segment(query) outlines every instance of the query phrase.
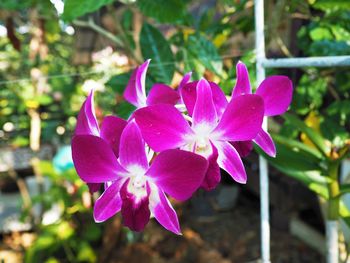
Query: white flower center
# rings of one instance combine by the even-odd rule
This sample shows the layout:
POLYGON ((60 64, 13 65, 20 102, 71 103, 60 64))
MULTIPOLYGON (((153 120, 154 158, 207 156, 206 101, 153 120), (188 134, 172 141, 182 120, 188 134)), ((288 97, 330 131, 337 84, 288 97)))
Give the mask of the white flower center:
POLYGON ((127 189, 129 193, 131 193, 136 197, 136 201, 138 201, 140 200, 147 195, 147 189, 146 184, 147 180, 145 176, 143 175, 136 175, 134 176, 130 176, 130 181, 129 181, 127 189))

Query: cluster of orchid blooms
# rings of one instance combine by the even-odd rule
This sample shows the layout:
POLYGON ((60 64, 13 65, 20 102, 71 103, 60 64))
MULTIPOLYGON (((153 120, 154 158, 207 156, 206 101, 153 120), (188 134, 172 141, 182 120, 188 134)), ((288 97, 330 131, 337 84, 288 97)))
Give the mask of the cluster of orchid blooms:
POLYGON ((78 174, 88 185, 91 192, 97 192, 102 186, 104 191, 95 202, 93 214, 96 222, 104 221, 121 211, 124 225, 135 231, 142 231, 152 215, 166 229, 176 234, 181 234, 178 217, 166 195, 180 201, 187 200, 199 188, 213 190, 220 182, 220 168, 224 169, 237 183, 246 183, 247 177, 241 158, 247 156, 255 143, 270 156, 275 156, 276 150, 272 139, 268 132, 261 128, 264 116, 274 116, 284 113, 290 104, 293 90, 291 81, 286 76, 272 76, 265 79, 253 95, 252 93, 247 68, 241 61, 237 65, 237 81, 229 101, 217 84, 203 79, 190 82, 191 73, 186 73, 176 91, 165 84, 154 84, 147 96, 145 86, 146 71, 151 60, 147 61, 135 69, 124 92, 124 98, 137 108, 127 121, 116 116, 105 116, 100 126, 94 113, 93 91, 89 94, 80 111, 74 136, 72 140, 72 152, 74 164, 78 174))

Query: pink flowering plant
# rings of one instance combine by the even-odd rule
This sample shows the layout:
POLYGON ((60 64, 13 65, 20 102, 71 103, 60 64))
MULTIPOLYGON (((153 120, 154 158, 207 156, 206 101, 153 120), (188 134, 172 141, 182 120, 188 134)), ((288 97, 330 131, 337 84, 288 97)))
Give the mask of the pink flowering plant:
POLYGON ((103 191, 95 203, 93 215, 96 222, 103 222, 119 212, 122 214, 124 225, 135 231, 142 231, 152 216, 166 229, 176 234, 182 234, 176 212, 169 201, 168 196, 180 201, 188 200, 198 188, 202 188, 209 191, 215 188, 220 182, 220 168, 224 170, 238 183, 246 183, 247 175, 241 157, 247 156, 252 149, 252 142, 256 143, 267 154, 274 157, 277 151, 269 133, 262 128, 263 116, 276 116, 285 112, 291 102, 293 89, 291 81, 286 76, 272 76, 265 79, 258 88, 255 94, 252 94, 247 68, 241 61, 237 65, 237 81, 229 100, 218 85, 203 78, 198 81, 190 82, 191 72, 185 75, 176 90, 163 83, 154 83, 147 96, 145 86, 146 75, 150 60, 135 69, 124 92, 124 98, 137 108, 127 120, 114 116, 105 116, 99 127, 94 110, 94 91, 89 94, 80 111, 74 136, 72 140, 72 151, 74 164, 80 178, 88 185, 91 192, 103 191))

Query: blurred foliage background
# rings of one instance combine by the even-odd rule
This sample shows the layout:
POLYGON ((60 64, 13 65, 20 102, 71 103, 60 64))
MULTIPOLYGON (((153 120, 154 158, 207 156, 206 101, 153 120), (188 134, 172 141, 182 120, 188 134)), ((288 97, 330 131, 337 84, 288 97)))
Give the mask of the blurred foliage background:
MULTIPOLYGON (((69 144, 75 126, 77 113, 89 90, 94 87, 97 91, 96 112, 98 119, 107 114, 114 114, 127 118, 134 107, 123 100, 122 94, 133 68, 148 58, 152 59, 147 78, 147 88, 151 88, 152 83, 163 82, 176 88, 184 72, 193 71, 193 80, 203 76, 218 83, 229 96, 235 81, 235 64, 240 59, 249 66, 251 81, 255 86, 254 27, 253 0, 203 0, 199 1, 181 0, 118 0, 50 0, 1 0, 0 5, 0 157, 0 181, 15 180, 23 198, 23 221, 30 220, 36 235, 32 244, 26 250, 24 259, 28 262, 58 262, 63 259, 68 262, 96 262, 98 255, 94 247, 102 243, 103 225, 94 225, 91 213, 91 198, 86 187, 79 180, 69 160, 63 160, 69 151, 58 156, 56 162, 51 160, 53 154, 62 150, 62 146, 69 144), (20 161, 6 164, 5 151, 13 152, 23 148, 29 149, 30 156, 27 168, 31 169, 39 185, 46 181, 50 183, 50 188, 39 187, 39 194, 30 197, 26 189, 25 176, 15 168, 20 161), (44 213, 58 204, 61 216, 54 222, 43 224, 42 220, 44 213), (52 155, 43 162, 40 152, 44 145, 49 145, 52 155), (40 204, 39 220, 33 210, 36 204, 40 204)), ((349 68, 310 68, 284 70, 269 70, 267 74, 285 74, 292 79, 295 89, 290 116, 270 120, 278 149, 278 158, 270 162, 284 173, 302 182, 326 199, 329 163, 338 162, 348 157, 350 121, 350 79, 349 68)), ((342 55, 350 55, 350 2, 346 0, 311 0, 305 1, 265 0, 265 8, 267 57, 296 57, 342 55)), ((138 237, 125 232, 127 243, 138 237)), ((343 187, 345 194, 350 187, 343 187)))

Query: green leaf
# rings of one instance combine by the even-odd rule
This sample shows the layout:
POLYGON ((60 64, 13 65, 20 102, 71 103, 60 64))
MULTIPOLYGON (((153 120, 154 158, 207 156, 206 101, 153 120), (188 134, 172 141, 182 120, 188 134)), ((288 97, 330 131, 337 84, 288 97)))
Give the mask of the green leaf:
POLYGON ((350 8, 350 1, 346 0, 317 0, 313 5, 314 8, 319 9, 325 11, 330 11, 341 10, 348 11, 350 8))
POLYGON ((65 0, 64 3, 64 11, 62 15, 62 19, 66 22, 70 22, 76 18, 95 11, 102 7, 103 6, 111 3, 115 0, 83 0, 85 1, 77 0, 65 0))
POLYGON ((128 119, 132 113, 136 109, 135 106, 132 105, 127 102, 124 101, 118 104, 117 104, 116 108, 116 112, 118 116, 124 119, 128 119))
POLYGON ((333 39, 333 36, 329 29, 325 27, 316 27, 310 31, 310 35, 311 39, 315 41, 322 40, 329 40, 333 39))
POLYGON ((341 184, 340 187, 340 195, 342 195, 350 193, 350 184, 341 184))
POLYGON ((106 84, 107 85, 111 87, 113 91, 119 94, 123 94, 124 91, 127 85, 131 75, 131 72, 126 72, 128 73, 124 73, 112 76, 106 84))
POLYGON ((306 134, 307 136, 322 153, 326 156, 330 151, 330 147, 325 143, 325 139, 318 133, 309 127, 302 121, 297 117, 293 115, 287 113, 283 115, 284 118, 294 125, 302 132, 306 134))
POLYGON ((181 0, 137 0, 137 4, 142 13, 147 16, 154 18, 160 22, 165 23, 163 22, 173 23, 180 20, 184 18, 186 11, 186 5, 185 1, 181 0))
POLYGON ((328 192, 327 185, 331 179, 323 174, 323 170, 321 166, 322 160, 317 158, 318 154, 316 154, 311 151, 310 150, 300 146, 299 142, 289 139, 294 142, 289 142, 286 140, 280 140, 280 138, 275 141, 277 152, 276 158, 272 158, 266 155, 262 150, 257 147, 255 147, 257 151, 267 159, 270 164, 283 173, 299 181, 309 188, 312 191, 325 198, 328 198, 328 192))
POLYGON ((192 35, 188 37, 188 39, 187 48, 192 57, 198 59, 207 69, 220 76, 222 73, 222 68, 223 66, 221 57, 220 57, 216 48, 212 42, 208 40, 204 37, 200 35, 192 35))
POLYGON ((323 159, 324 157, 321 152, 316 149, 312 148, 309 146, 296 140, 294 140, 290 138, 275 134, 272 135, 274 141, 287 146, 291 148, 298 149, 312 155, 316 158, 319 159, 323 159))
POLYGON ((1 0, 0 3, 0 10, 4 9, 5 10, 21 10, 25 9, 29 7, 33 4, 33 0, 1 0))
POLYGON ((140 40, 141 50, 144 59, 152 59, 151 63, 149 67, 149 74, 153 76, 157 82, 161 82, 169 84, 171 83, 175 70, 175 66, 174 57, 169 44, 160 31, 151 25, 146 23, 145 23, 142 28, 140 36, 140 40))

